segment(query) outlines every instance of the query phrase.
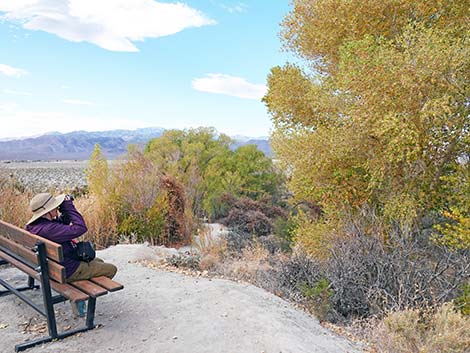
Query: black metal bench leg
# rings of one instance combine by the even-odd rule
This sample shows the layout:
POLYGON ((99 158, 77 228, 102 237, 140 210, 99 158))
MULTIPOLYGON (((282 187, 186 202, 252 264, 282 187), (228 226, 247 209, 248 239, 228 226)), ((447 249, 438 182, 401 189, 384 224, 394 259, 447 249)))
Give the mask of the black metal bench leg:
POLYGON ((33 277, 29 276, 28 279, 28 287, 32 289, 35 288, 39 288, 39 286, 37 286, 39 285, 35 286, 35 279, 33 277))
POLYGON ((19 344, 15 346, 15 352, 19 352, 41 344, 48 343, 54 340, 55 339, 49 336, 48 336, 37 340, 25 342, 26 343, 19 344))
POLYGON ((37 245, 38 253, 38 258, 40 265, 41 271, 40 275, 41 285, 43 295, 43 299, 46 316, 47 320, 47 324, 50 337, 55 338, 59 337, 58 336, 55 316, 54 309, 54 305, 52 297, 52 293, 50 283, 49 271, 45 244, 41 243, 37 245))
MULTIPOLYGON (((40 274, 41 287, 45 312, 44 313, 47 319, 47 323, 49 335, 43 338, 21 344, 15 346, 15 351, 18 352, 40 344, 46 343, 58 338, 57 328, 54 310, 54 303, 52 299, 52 294, 51 290, 49 272, 46 251, 45 243, 38 243, 36 249, 37 247, 38 258, 41 271, 40 274)), ((28 285, 34 285, 34 279, 29 278, 28 285)))
POLYGON ((83 332, 94 329, 95 327, 94 321, 95 315, 96 302, 96 298, 89 297, 91 298, 88 301, 87 309, 86 326, 77 329, 56 334, 56 337, 48 336, 37 340, 31 341, 26 342, 15 346, 15 351, 18 352, 23 351, 32 347, 38 345, 50 342, 56 339, 62 339, 73 335, 78 333, 83 332))
POLYGON ((88 329, 92 329, 95 327, 94 320, 95 316, 96 298, 90 297, 89 301, 88 299, 87 313, 86 322, 86 326, 88 329))
MULTIPOLYGON (((28 282, 27 286, 19 287, 20 288, 15 288, 16 291, 20 292, 33 289, 38 289, 39 287, 39 285, 35 285, 35 281, 34 278, 29 276, 28 278, 28 282)), ((1 283, 0 283, 3 287, 7 288, 8 290, 3 291, 0 291, 0 297, 12 294, 16 294, 14 293, 8 289, 9 288, 1 283)), ((3 282, 5 281, 0 281, 3 282)))
MULTIPOLYGON (((39 285, 35 285, 35 286, 31 288, 28 284, 28 286, 18 287, 20 288, 15 288, 17 292, 27 291, 28 290, 35 289, 39 288, 39 285)), ((12 294, 16 294, 9 290, 5 290, 7 291, 0 291, 0 297, 12 294)), ((2 286, 4 285, 2 284, 1 284, 2 286)))
MULTIPOLYGON (((45 247, 44 242, 37 245, 38 258, 40 266, 37 268, 41 270, 40 275, 40 281, 44 304, 44 311, 40 310, 36 305, 29 304, 41 314, 46 316, 49 334, 48 336, 35 340, 16 345, 14 350, 17 352, 23 351, 34 346, 50 342, 58 339, 62 339, 80 332, 84 332, 95 328, 94 320, 95 318, 96 298, 90 297, 88 301, 87 313, 85 326, 74 330, 58 333, 53 305, 66 299, 61 295, 52 297, 52 292, 50 284, 49 271, 45 247)), ((28 289, 35 288, 34 278, 28 278, 28 289)), ((19 293, 15 293, 19 296, 28 303, 27 299, 22 297, 19 293)), ((6 287, 7 289, 11 290, 11 288, 6 287)), ((1 279, 0 283, 4 282, 1 279)))

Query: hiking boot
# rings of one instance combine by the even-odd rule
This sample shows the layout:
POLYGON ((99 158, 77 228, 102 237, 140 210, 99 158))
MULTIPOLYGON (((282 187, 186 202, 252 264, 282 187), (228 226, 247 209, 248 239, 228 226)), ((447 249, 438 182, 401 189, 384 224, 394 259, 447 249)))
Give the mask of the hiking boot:
POLYGON ((84 301, 79 301, 77 302, 71 302, 72 310, 74 316, 77 317, 85 317, 86 313, 86 302, 84 301))

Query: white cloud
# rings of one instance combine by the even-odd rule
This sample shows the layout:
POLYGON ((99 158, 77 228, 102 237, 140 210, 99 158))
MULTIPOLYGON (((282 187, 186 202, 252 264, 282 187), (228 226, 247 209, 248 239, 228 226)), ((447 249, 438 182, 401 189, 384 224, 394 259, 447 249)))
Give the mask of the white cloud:
POLYGON ((149 126, 149 124, 144 122, 123 117, 117 117, 113 118, 96 116, 81 115, 54 111, 31 111, 21 109, 17 104, 10 102, 0 102, 0 125, 5 127, 0 130, 0 138, 8 138, 22 136, 31 136, 45 133, 51 131, 58 131, 64 133, 78 130, 99 131, 111 130, 118 127, 124 129, 134 129, 149 126))
POLYGON ((243 78, 222 74, 215 74, 211 73, 206 75, 208 77, 201 78, 197 78, 192 81, 192 87, 199 91, 227 95, 242 98, 259 100, 266 94, 267 88, 264 84, 256 84, 250 83, 243 78))
POLYGON ((26 96, 31 96, 31 93, 27 92, 18 91, 9 89, 4 89, 1 91, 5 94, 15 95, 26 96))
POLYGON ((17 108, 18 106, 16 102, 0 102, 0 112, 5 113, 9 113, 14 112, 17 108))
POLYGON ((94 103, 89 101, 84 100, 72 99, 64 99, 63 102, 67 104, 76 105, 94 105, 94 103))
MULTIPOLYGON (((0 73, 10 77, 20 77, 26 75, 28 72, 25 70, 17 68, 4 64, 0 64, 0 73)), ((1 11, 1 7, 0 9, 1 11)))
POLYGON ((241 2, 238 2, 238 3, 234 5, 230 5, 220 4, 221 7, 231 13, 242 13, 247 11, 248 7, 247 5, 241 2))
POLYGON ((181 3, 165 3, 152 0, 22 0, 0 0, 0 11, 6 14, 0 18, 12 21, 20 22, 24 28, 32 30, 40 30, 54 34, 69 41, 78 42, 87 41, 108 50, 133 52, 138 50, 134 43, 136 41, 142 41, 146 38, 156 38, 177 33, 187 28, 216 24, 199 11, 181 3))

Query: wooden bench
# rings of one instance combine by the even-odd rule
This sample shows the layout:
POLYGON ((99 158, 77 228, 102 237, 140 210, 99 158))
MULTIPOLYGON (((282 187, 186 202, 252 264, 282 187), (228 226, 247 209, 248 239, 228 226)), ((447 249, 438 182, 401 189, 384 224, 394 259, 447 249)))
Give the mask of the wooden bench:
POLYGON ((46 317, 49 335, 33 341, 29 341, 15 346, 15 352, 22 351, 36 345, 67 337, 74 334, 95 328, 94 320, 95 314, 96 298, 105 294, 123 289, 122 285, 106 277, 100 277, 70 283, 66 283, 65 269, 60 263, 63 259, 63 253, 61 245, 28 232, 15 226, 0 220, 0 265, 10 264, 25 273, 28 277, 27 285, 19 288, 15 288, 0 277, 0 285, 7 289, 0 292, 0 297, 5 295, 14 294, 30 306, 40 314, 46 317), (58 332, 55 318, 54 305, 69 300, 73 302, 88 301, 86 318, 84 327, 60 333, 58 332), (22 292, 40 287, 43 299, 43 305, 37 305, 22 292))

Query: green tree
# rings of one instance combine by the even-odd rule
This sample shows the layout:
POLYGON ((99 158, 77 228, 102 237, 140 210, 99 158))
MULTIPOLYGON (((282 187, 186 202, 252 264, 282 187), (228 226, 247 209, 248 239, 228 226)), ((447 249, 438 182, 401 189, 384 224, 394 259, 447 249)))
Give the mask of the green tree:
POLYGON ((115 242, 117 237, 116 206, 113 178, 113 174, 103 153, 99 144, 96 144, 91 156, 88 166, 85 171, 89 193, 88 202, 90 206, 81 209, 87 222, 88 230, 87 236, 91 238, 97 244, 101 246, 107 246, 115 242))
POLYGON ((212 128, 199 128, 181 131, 177 130, 171 130, 166 132, 160 137, 149 142, 144 151, 145 157, 154 162, 162 173, 173 176, 185 186, 186 194, 192 205, 193 214, 199 217, 207 216, 212 219, 224 214, 227 204, 222 200, 225 194, 237 197, 246 196, 256 200, 267 198, 271 202, 277 201, 282 183, 280 173, 276 171, 270 158, 266 157, 255 145, 242 146, 235 151, 230 150, 231 139, 227 135, 219 134, 212 128))
POLYGON ((247 197, 253 200, 262 200, 274 205, 279 200, 283 182, 282 174, 274 167, 272 160, 268 157, 254 145, 240 146, 236 151, 222 154, 213 159, 209 164, 204 179, 204 188, 207 192, 204 201, 204 208, 210 218, 217 218, 225 213, 227 205, 224 201, 224 195, 228 194, 237 197, 247 197))
POLYGON ((214 158, 228 155, 230 152, 229 146, 232 141, 228 136, 221 134, 219 136, 214 128, 200 128, 196 129, 182 130, 170 130, 165 132, 161 137, 154 139, 147 144, 144 151, 144 155, 155 163, 163 174, 174 176, 177 180, 185 186, 186 194, 191 203, 192 212, 197 216, 203 216, 204 212, 202 204, 206 194, 205 186, 203 182, 205 174, 209 164, 214 158))
MULTIPOLYGON (((462 179, 457 175, 468 173, 469 163, 462 163, 460 158, 470 155, 468 136, 470 129, 470 47, 468 1, 422 1, 390 0, 380 1, 294 0, 292 10, 284 20, 281 33, 286 48, 294 52, 306 62, 305 68, 291 64, 273 68, 268 78, 269 91, 264 99, 274 121, 273 146, 281 163, 290 173, 289 187, 296 199, 320 204, 324 210, 323 226, 312 224, 310 219, 304 224, 310 229, 334 229, 345 220, 346 216, 366 206, 375 209, 387 222, 414 225, 426 214, 449 210, 454 203, 449 180, 462 179)), ((468 216, 468 207, 463 212, 468 216)))
POLYGON ((89 164, 85 172, 86 177, 88 186, 91 193, 97 196, 100 201, 104 201, 106 194, 107 186, 109 185, 109 181, 110 173, 108 163, 105 157, 102 152, 100 144, 96 144, 93 151, 90 159, 89 164))

